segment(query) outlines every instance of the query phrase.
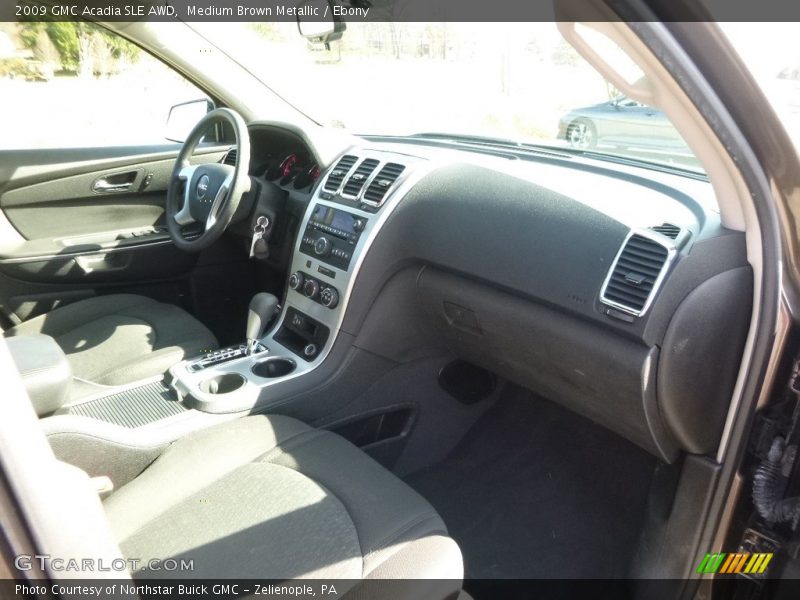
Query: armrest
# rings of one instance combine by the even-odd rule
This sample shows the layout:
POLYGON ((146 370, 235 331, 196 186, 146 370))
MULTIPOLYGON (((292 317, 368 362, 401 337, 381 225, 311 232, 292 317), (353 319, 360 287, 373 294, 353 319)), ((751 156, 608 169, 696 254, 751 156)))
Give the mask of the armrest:
POLYGON ((52 413, 64 404, 72 377, 71 367, 64 353, 52 337, 45 335, 22 335, 9 337, 5 340, 15 363, 20 373, 27 392, 36 412, 40 416, 52 413))

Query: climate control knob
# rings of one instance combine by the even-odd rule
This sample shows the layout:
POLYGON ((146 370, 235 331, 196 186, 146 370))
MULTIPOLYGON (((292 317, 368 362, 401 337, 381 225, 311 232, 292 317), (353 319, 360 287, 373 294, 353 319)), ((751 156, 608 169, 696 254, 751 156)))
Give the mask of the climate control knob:
POLYGON ((326 256, 330 253, 332 244, 329 239, 323 236, 317 239, 314 244, 314 251, 316 255, 321 256, 326 256))
POLYGON ((339 296, 338 292, 335 288, 331 287, 327 287, 321 291, 320 298, 321 303, 328 308, 335 308, 339 300, 339 296))
POLYGON ((304 280, 303 274, 299 272, 295 272, 291 274, 289 281, 289 285, 291 289, 300 291, 303 286, 304 280))
POLYGON ((304 282, 303 288, 303 292, 305 296, 312 299, 316 297, 319 291, 319 284, 314 279, 309 279, 304 282))

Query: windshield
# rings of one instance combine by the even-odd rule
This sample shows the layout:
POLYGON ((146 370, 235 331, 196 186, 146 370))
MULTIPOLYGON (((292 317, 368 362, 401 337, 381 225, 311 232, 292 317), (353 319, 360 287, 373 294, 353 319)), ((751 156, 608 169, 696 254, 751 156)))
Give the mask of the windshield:
POLYGON ((625 97, 593 69, 561 36, 554 23, 374 23, 349 23, 343 37, 326 48, 309 44, 299 33, 295 23, 259 23, 193 24, 200 32, 299 110, 324 126, 344 128, 358 135, 404 136, 427 133, 489 137, 623 157, 698 171, 702 168, 663 112, 625 97))

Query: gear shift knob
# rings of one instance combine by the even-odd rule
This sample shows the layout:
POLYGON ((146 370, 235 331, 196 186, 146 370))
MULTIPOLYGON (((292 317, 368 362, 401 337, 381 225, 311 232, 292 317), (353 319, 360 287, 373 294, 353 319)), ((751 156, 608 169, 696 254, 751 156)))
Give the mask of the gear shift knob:
POLYGON ((256 348, 259 341, 263 334, 266 327, 271 320, 275 312, 278 305, 278 298, 272 294, 266 293, 258 293, 252 299, 249 306, 247 321, 246 340, 247 338, 247 355, 252 354, 256 348))

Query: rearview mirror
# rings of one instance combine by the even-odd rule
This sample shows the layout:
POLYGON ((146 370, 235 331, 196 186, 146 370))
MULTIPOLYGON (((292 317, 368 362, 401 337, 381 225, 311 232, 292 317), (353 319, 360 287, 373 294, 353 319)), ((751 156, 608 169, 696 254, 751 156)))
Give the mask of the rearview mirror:
POLYGON ((299 5, 297 20, 299 33, 311 43, 322 44, 328 47, 329 43, 341 38, 346 27, 345 23, 334 16, 333 7, 329 0, 306 0, 299 5))
POLYGON ((175 105, 171 107, 167 118, 165 138, 170 141, 182 143, 186 140, 189 134, 197 123, 209 112, 214 109, 214 105, 210 100, 203 98, 175 105))

